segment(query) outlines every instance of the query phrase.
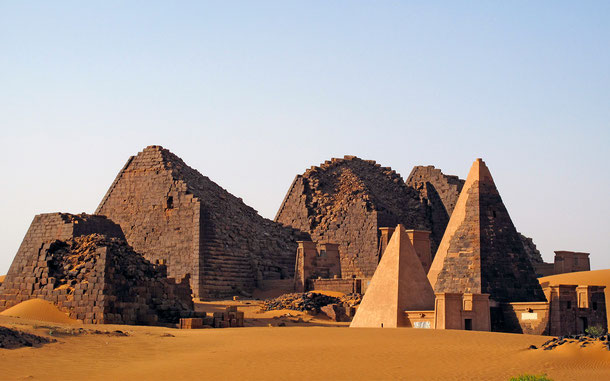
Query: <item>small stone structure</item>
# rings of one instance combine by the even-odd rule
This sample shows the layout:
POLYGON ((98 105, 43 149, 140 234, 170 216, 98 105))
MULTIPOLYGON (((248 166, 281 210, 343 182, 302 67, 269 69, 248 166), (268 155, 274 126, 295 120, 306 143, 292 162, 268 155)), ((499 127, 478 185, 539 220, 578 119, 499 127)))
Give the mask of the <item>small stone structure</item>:
POLYGON ((590 271, 590 264, 589 253, 568 251, 555 251, 554 263, 548 263, 541 261, 533 263, 537 276, 540 277, 548 276, 565 273, 584 271, 590 271))
POLYGON ((130 248, 124 240, 120 227, 103 216, 77 215, 62 213, 36 215, 0 288, 0 311, 32 298, 41 298, 54 303, 72 317, 86 323, 141 324, 177 323, 179 318, 193 315, 193 304, 188 280, 180 283, 167 278, 165 267, 152 264, 130 248))
POLYGON ((309 241, 299 241, 296 255, 295 278, 295 291, 300 292, 308 291, 307 279, 323 278, 327 279, 332 278, 336 279, 341 277, 341 273, 340 258, 337 244, 327 243, 323 243, 316 245, 316 243, 309 241))
POLYGON ((149 146, 136 156, 130 158, 118 175, 95 212, 106 216, 121 226, 129 244, 151 262, 161 262, 166 264, 169 276, 181 280, 189 277, 195 297, 207 299, 221 298, 241 294, 248 294, 267 279, 292 279, 295 262, 296 240, 309 238, 293 229, 287 228, 262 217, 253 209, 209 179, 184 163, 179 157, 159 146, 149 146))
POLYGON ((562 335, 583 334, 588 326, 599 326, 607 330, 605 295, 603 286, 590 286, 562 285, 552 286, 544 285, 543 289, 548 302, 528 303, 511 303, 502 305, 503 312, 505 320, 504 325, 504 330, 509 332, 558 336, 562 335))

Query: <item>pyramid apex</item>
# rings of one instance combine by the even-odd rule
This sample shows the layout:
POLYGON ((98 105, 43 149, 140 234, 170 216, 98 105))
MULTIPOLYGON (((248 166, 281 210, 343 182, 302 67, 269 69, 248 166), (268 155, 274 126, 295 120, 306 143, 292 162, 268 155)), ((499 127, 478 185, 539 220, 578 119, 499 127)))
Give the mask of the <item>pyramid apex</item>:
POLYGON ((159 145, 148 145, 150 146, 146 146, 142 151, 143 152, 160 152, 164 150, 164 147, 163 147, 159 145))
POLYGON ((481 158, 477 158, 474 162, 460 194, 428 274, 428 278, 435 292, 462 293, 489 293, 491 299, 499 302, 532 301, 544 300, 544 296, 535 275, 533 268, 529 265, 523 245, 499 193, 489 170, 481 158), (520 285, 515 289, 514 284, 520 285))

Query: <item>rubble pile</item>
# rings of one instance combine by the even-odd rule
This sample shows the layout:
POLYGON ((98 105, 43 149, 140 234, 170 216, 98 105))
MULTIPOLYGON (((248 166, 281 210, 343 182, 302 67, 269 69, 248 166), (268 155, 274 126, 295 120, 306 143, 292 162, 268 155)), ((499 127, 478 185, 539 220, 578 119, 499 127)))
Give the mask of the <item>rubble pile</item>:
POLYGON ((295 293, 285 294, 273 299, 264 300, 260 308, 265 311, 287 309, 301 311, 310 311, 315 310, 316 312, 320 312, 321 308, 329 304, 336 304, 340 302, 339 298, 322 294, 311 292, 305 293, 295 293))
POLYGON ((43 337, 19 331, 5 327, 0 326, 0 349, 14 349, 22 347, 37 347, 48 343, 55 342, 56 340, 43 337))
POLYGON ((285 294, 273 299, 265 300, 262 304, 261 309, 265 311, 287 309, 301 311, 321 312, 332 320, 339 322, 349 322, 355 314, 356 310, 362 299, 362 294, 347 294, 339 298, 318 293, 312 292, 306 293, 297 293, 285 294))
POLYGON ((356 293, 352 293, 348 294, 345 294, 345 295, 341 297, 339 302, 345 307, 355 307, 359 305, 361 303, 362 299, 362 294, 356 293))
MULTIPOLYGON (((552 350, 560 346, 567 344, 575 344, 582 348, 589 346, 597 342, 601 342, 605 349, 610 350, 610 335, 604 335, 598 336, 586 334, 580 334, 578 335, 572 335, 560 336, 547 341, 540 346, 540 349, 545 350, 552 350)), ((532 345, 529 349, 539 349, 532 345)))

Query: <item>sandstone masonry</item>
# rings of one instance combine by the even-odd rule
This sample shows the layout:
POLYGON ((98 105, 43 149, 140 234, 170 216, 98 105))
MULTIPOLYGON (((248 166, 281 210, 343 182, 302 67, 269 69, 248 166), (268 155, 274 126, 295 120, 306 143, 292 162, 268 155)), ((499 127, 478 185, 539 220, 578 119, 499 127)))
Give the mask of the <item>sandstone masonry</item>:
POLYGON ((0 289, 0 311, 31 298, 40 298, 53 302, 72 317, 88 323, 141 324, 176 323, 180 317, 187 317, 193 314, 193 304, 188 282, 177 283, 167 278, 164 266, 155 266, 133 251, 126 243, 119 226, 102 216, 74 215, 64 213, 41 214, 35 217, 0 289))
POLYGON ((167 267, 169 276, 180 280, 189 277, 195 298, 218 298, 239 294, 248 294, 256 286, 261 286, 264 280, 291 278, 294 272, 296 241, 308 237, 292 229, 284 227, 262 217, 253 209, 206 177, 184 163, 180 158, 160 146, 149 146, 136 156, 129 159, 114 181, 95 213, 106 215, 121 226, 129 244, 153 263, 164 263, 167 267))

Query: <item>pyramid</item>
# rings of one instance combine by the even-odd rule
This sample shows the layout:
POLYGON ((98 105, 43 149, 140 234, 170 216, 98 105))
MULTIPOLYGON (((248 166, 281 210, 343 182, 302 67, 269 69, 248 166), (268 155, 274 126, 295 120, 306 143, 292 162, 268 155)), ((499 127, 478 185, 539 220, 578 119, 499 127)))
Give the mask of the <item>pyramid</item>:
POLYGON ((402 225, 398 225, 385 251, 353 320, 349 327, 399 327, 406 325, 402 314, 407 310, 421 311, 434 309, 435 296, 422 265, 408 237, 407 233, 402 225))
POLYGON ((261 286, 265 280, 290 279, 293 275, 298 239, 306 238, 296 231, 264 218, 238 198, 188 165, 176 155, 160 146, 149 146, 135 156, 131 157, 119 173, 98 207, 96 214, 104 215, 120 225, 128 243, 152 263, 161 263, 167 266, 168 276, 180 280, 188 278, 195 297, 209 299, 221 298, 242 294, 248 296, 256 286, 261 286))
POLYGON ((459 293, 489 293, 491 299, 497 302, 526 302, 546 300, 521 240, 503 203, 489 170, 482 159, 477 159, 473 164, 444 234, 428 274, 428 279, 436 292, 459 293))
MULTIPOLYGON (((364 160, 354 156, 347 156, 326 161, 319 166, 313 166, 302 174, 295 177, 275 217, 275 221, 308 233, 314 241, 336 243, 340 245, 341 264, 342 277, 372 277, 379 262, 379 228, 403 224, 407 229, 430 230, 427 207, 416 190, 406 185, 400 174, 388 167, 384 167, 372 160, 364 160)), ((436 249, 439 240, 432 243, 433 251, 436 249)))

